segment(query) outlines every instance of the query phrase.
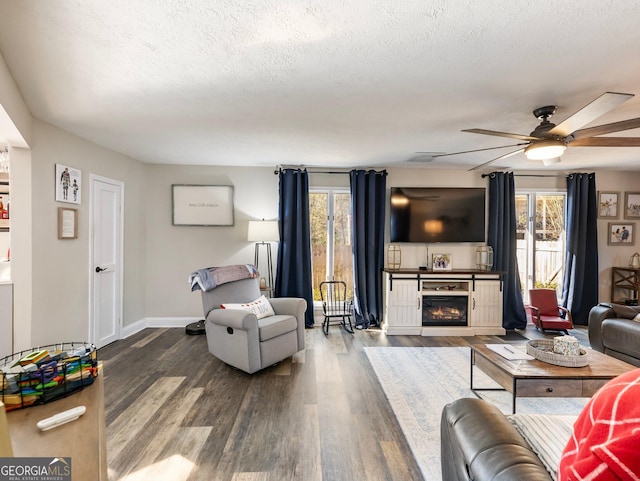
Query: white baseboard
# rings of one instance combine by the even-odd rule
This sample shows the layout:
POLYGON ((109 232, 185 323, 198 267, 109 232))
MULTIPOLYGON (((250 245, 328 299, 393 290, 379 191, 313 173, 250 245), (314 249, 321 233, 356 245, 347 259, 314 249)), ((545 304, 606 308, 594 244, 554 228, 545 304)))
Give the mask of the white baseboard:
POLYGON ((129 337, 141 331, 146 328, 185 328, 188 324, 202 320, 202 317, 162 317, 164 318, 156 317, 152 317, 150 318, 145 318, 123 327, 121 331, 121 338, 124 339, 129 337))

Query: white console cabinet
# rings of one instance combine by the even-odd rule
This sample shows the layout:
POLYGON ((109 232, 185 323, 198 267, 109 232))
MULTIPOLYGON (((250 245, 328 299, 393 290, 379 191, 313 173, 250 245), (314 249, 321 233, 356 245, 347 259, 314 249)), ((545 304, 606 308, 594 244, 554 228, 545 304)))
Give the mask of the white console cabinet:
POLYGON ((503 273, 471 270, 435 271, 400 269, 384 271, 384 314, 383 331, 389 335, 458 336, 485 335, 504 335, 506 330, 502 327, 502 279, 503 273), (434 311, 442 314, 443 308, 445 316, 443 321, 432 319, 434 311), (446 315, 449 311, 461 314, 459 319, 449 319, 446 315), (440 300, 442 306, 434 307, 440 300))

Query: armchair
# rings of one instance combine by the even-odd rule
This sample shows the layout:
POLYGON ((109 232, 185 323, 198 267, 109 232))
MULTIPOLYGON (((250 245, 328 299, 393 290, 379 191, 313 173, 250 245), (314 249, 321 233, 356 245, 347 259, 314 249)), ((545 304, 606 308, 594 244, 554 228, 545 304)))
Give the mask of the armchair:
POLYGON ((562 306, 558 305, 556 291, 552 289, 539 288, 541 289, 529 289, 529 295, 530 303, 525 308, 528 321, 533 323, 539 329, 544 333, 545 330, 561 331, 568 333, 567 329, 573 329, 572 317, 570 311, 562 306))
POLYGON ((247 311, 221 308, 221 304, 234 303, 248 303, 260 298, 260 291, 257 279, 243 279, 220 285, 210 291, 201 291, 205 320, 206 337, 210 353, 226 363, 250 374, 270 366, 305 348, 305 324, 304 319, 307 306, 305 299, 291 298, 272 298, 268 300, 276 314, 258 319, 255 314, 247 311))

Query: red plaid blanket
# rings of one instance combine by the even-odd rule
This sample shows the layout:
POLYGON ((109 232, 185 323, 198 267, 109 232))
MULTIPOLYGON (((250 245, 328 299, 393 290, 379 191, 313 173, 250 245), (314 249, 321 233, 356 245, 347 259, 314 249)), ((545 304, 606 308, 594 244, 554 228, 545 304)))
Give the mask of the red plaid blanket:
POLYGON ((558 481, 577 481, 640 480, 640 368, 618 377, 609 382, 596 393, 579 416, 574 426, 573 434, 564 450, 558 469, 558 481))

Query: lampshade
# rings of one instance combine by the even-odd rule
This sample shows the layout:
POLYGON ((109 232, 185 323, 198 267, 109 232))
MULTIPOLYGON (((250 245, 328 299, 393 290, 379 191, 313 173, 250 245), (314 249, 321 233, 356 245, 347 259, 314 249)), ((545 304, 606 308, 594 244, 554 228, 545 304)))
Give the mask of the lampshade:
POLYGON ((247 241, 262 242, 279 241, 279 230, 277 221, 268 221, 262 220, 260 221, 249 221, 248 226, 248 234, 247 241))
POLYGON ((539 140, 533 141, 525 148, 524 153, 529 160, 545 160, 558 158, 563 154, 566 149, 566 144, 564 141, 555 139, 545 139, 543 140, 539 140))

